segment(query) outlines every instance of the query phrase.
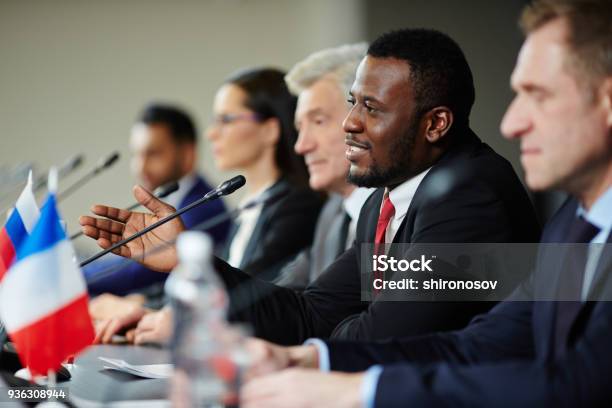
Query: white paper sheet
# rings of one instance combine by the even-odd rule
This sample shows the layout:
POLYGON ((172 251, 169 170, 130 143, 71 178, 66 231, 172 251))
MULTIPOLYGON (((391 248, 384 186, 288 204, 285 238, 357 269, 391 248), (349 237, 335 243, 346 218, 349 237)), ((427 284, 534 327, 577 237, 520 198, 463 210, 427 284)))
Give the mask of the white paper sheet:
POLYGON ((157 379, 162 379, 171 377, 173 373, 174 368, 172 364, 161 364, 139 365, 132 365, 123 360, 101 357, 99 357, 100 360, 110 365, 104 368, 112 369, 120 371, 144 378, 157 379))

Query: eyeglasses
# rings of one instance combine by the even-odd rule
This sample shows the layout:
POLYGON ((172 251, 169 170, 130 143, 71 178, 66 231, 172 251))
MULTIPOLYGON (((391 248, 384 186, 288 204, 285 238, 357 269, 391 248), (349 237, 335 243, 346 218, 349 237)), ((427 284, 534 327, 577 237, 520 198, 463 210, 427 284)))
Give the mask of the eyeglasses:
POLYGON ((220 126, 228 125, 236 122, 242 120, 252 121, 259 122, 261 117, 255 113, 238 113, 236 114, 223 114, 214 116, 211 121, 211 125, 220 126))

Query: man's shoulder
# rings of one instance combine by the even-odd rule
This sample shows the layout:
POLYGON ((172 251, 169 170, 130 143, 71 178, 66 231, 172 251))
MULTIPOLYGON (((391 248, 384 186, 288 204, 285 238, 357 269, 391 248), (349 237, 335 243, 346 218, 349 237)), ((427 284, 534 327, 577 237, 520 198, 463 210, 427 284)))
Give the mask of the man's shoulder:
POLYGON ((461 180, 467 177, 486 178, 490 178, 493 176, 503 175, 516 177, 516 174, 510 162, 498 153, 490 146, 482 141, 474 135, 470 140, 450 150, 432 169, 433 174, 438 172, 453 171, 457 180, 461 180))
POLYGON ((458 194, 462 196, 471 191, 488 191, 495 194, 499 194, 505 191, 525 191, 510 162, 485 143, 477 139, 446 154, 439 162, 434 165, 422 182, 417 193, 432 198, 438 197, 445 199, 453 195, 456 199, 458 194))
POLYGON ((325 197, 321 194, 314 191, 308 187, 294 184, 283 178, 282 178, 265 192, 271 197, 278 196, 278 198, 265 203, 262 208, 262 216, 265 214, 274 214, 281 213, 294 215, 298 213, 305 216, 310 213, 314 213, 318 214, 325 202, 325 197))

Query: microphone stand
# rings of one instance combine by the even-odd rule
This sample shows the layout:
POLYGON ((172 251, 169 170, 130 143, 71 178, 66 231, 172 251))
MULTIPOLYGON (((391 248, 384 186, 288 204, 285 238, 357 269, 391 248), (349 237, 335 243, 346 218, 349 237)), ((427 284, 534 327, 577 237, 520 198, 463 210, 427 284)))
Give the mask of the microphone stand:
POLYGON ((223 183, 218 187, 212 190, 200 199, 164 218, 136 233, 112 245, 108 248, 93 255, 80 263, 79 266, 82 267, 126 244, 160 226, 172 220, 195 207, 212 200, 231 193, 245 184, 246 180, 243 176, 237 176, 223 183))
MULTIPOLYGON (((178 190, 179 186, 178 182, 172 182, 164 185, 160 187, 155 190, 154 195, 158 198, 164 198, 178 190)), ((85 234, 81 231, 78 231, 70 236, 69 239, 71 241, 85 234)), ((140 206, 140 203, 136 202, 125 209, 131 211, 140 206)))
POLYGON ((65 190, 57 194, 56 199, 58 203, 73 193, 96 176, 101 172, 109 168, 118 160, 120 156, 118 152, 113 152, 109 157, 103 158, 99 164, 91 171, 86 174, 70 186, 65 190))
MULTIPOLYGON (((274 194, 267 195, 255 199, 238 208, 231 211, 219 214, 191 228, 192 231, 205 231, 216 226, 229 219, 233 218, 241 212, 245 210, 259 205, 270 204, 276 202, 287 194, 287 191, 281 191, 274 194)), ((87 280, 87 284, 93 284, 111 275, 131 262, 137 262, 132 259, 124 258, 124 262, 111 266, 92 276, 87 280)), ((177 240, 175 239, 156 246, 145 252, 144 256, 149 256, 159 252, 174 244, 177 240)))

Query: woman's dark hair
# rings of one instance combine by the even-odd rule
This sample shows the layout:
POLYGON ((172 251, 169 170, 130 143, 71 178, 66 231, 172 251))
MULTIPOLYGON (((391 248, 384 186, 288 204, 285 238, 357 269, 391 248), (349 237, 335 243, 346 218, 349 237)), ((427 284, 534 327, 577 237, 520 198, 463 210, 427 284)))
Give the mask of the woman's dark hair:
POLYGON ((285 72, 272 68, 254 68, 240 71, 228 78, 225 83, 236 85, 246 92, 247 96, 245 106, 254 112, 261 121, 273 118, 278 120, 280 127, 280 137, 276 146, 275 157, 276 163, 283 177, 295 184, 305 186, 308 180, 308 173, 303 158, 294 152, 294 145, 297 139, 297 134, 294 124, 294 116, 297 100, 289 91, 284 80, 285 72))

